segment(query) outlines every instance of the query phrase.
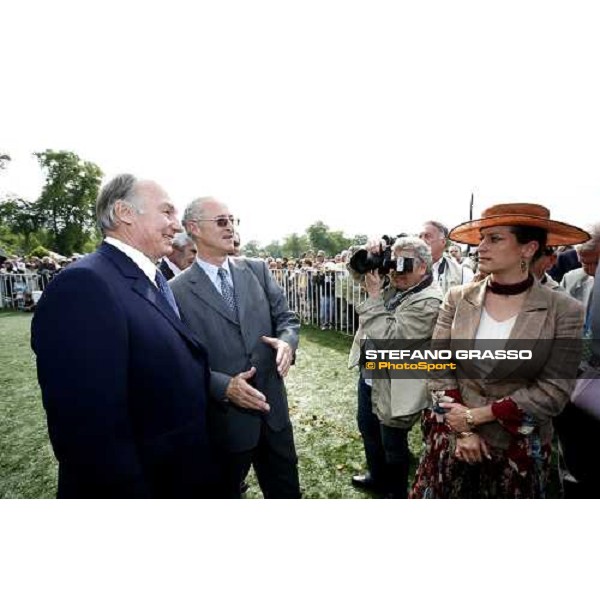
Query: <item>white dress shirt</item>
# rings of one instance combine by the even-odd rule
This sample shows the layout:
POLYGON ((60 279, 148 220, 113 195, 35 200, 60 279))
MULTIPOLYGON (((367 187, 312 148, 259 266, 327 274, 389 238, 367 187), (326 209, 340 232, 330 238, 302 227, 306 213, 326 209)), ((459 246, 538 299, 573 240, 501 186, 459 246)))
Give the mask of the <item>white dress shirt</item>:
POLYGON ((219 268, 224 268, 227 273, 227 278, 230 285, 234 290, 233 281, 230 270, 229 260, 225 259, 224 263, 220 267, 204 261, 197 256, 196 261, 200 267, 207 275, 219 293, 222 295, 221 284, 221 280, 218 275, 219 268))
POLYGON ((129 257, 144 273, 155 287, 157 287, 155 280, 156 272, 157 268, 151 259, 135 248, 115 238, 107 236, 104 241, 109 244, 112 245, 129 257))

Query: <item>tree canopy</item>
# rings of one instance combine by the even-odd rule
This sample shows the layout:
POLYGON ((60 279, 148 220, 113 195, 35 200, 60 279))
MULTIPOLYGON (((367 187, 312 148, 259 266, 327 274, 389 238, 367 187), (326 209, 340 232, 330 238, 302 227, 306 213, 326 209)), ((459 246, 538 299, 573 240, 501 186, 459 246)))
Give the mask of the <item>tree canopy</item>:
MULTIPOLYGON (((45 177, 45 183, 39 198, 31 202, 21 197, 0 192, 0 245, 17 254, 30 254, 35 247, 42 246, 65 256, 92 251, 101 239, 95 223, 95 203, 103 175, 99 166, 83 159, 73 152, 65 151, 46 150, 34 154, 45 177)), ((323 250, 328 256, 333 256, 352 245, 366 243, 366 236, 360 235, 350 238, 341 231, 332 231, 323 221, 318 221, 308 227, 304 233, 292 233, 263 247, 256 240, 249 240, 243 247, 243 253, 248 256, 299 257, 305 252, 323 250)), ((10 167, 11 158, 9 154, 0 152, 0 172, 10 167)))
MULTIPOLYGON (((95 202, 101 182, 102 172, 98 166, 91 162, 83 160, 73 152, 48 150, 35 154, 46 180, 39 198, 31 202, 18 197, 4 195, 0 200, 0 242, 21 253, 27 253, 40 244, 66 256, 91 249, 99 239, 95 224, 95 202)), ((3 154, 0 158, 0 168, 5 168, 11 156, 3 154)))
POLYGON ((47 151, 35 154, 43 171, 46 175, 46 182, 39 198, 36 203, 36 210, 41 226, 50 232, 49 243, 59 253, 67 256, 77 252, 82 252, 86 244, 94 234, 95 226, 95 202, 101 182, 102 172, 98 166, 91 162, 82 160, 73 152, 47 150, 47 151))
POLYGON ((323 250, 327 255, 332 257, 353 245, 362 245, 366 243, 367 235, 357 235, 352 238, 347 237, 342 231, 332 231, 323 221, 318 221, 308 227, 304 234, 293 233, 283 238, 281 242, 276 240, 262 247, 254 239, 243 246, 243 254, 251 257, 263 254, 274 258, 285 257, 299 258, 304 252, 323 250))

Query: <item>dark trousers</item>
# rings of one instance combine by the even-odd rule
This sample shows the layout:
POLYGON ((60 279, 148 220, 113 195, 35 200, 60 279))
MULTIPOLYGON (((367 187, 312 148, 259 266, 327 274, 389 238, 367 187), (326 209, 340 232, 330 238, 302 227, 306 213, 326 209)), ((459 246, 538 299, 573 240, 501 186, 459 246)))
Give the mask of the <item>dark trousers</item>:
POLYGON ((600 470, 597 457, 597 444, 600 437, 600 422, 569 402, 560 415, 553 420, 560 441, 561 459, 569 472, 577 479, 577 483, 566 480, 562 482, 564 495, 567 499, 600 499, 600 470))
POLYGON ((381 424, 381 431, 382 439, 386 461, 386 485, 388 494, 393 498, 407 498, 410 455, 408 444, 408 429, 391 427, 381 424))
POLYGON ((383 490, 385 486, 386 474, 386 459, 381 434, 380 424, 379 420, 372 410, 372 390, 371 386, 367 385, 362 377, 358 378, 358 396, 357 419, 358 429, 362 437, 367 467, 375 485, 383 490))
POLYGON ((363 378, 359 376, 358 385, 358 400, 357 421, 363 442, 367 466, 375 486, 379 488, 381 492, 395 498, 406 498, 407 494, 410 454, 408 446, 408 430, 390 427, 382 424, 372 410, 372 388, 366 384, 363 378))
POLYGON ((225 484, 224 497, 231 498, 241 498, 240 487, 249 470, 250 466, 253 466, 262 492, 265 498, 273 499, 294 498, 301 498, 297 465, 297 460, 291 424, 281 431, 273 431, 263 423, 258 445, 254 448, 248 451, 226 454, 223 458, 223 469, 225 484))

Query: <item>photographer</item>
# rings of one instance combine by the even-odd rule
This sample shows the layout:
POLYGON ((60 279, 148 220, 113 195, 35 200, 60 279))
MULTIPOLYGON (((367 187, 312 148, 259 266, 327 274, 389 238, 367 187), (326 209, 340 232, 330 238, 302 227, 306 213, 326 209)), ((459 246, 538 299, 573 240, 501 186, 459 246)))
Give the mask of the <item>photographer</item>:
MULTIPOLYGON (((432 258, 429 246, 416 237, 399 237, 393 244, 390 257, 383 260, 381 268, 365 273, 364 284, 369 298, 356 308, 359 315, 360 329, 355 340, 354 353, 361 338, 380 339, 430 339, 442 300, 442 293, 431 273, 432 258), (386 271, 389 265, 389 286, 384 289, 386 271)), ((373 489, 393 498, 407 498, 409 464, 408 432, 420 416, 421 410, 428 405, 425 379, 373 379, 371 394, 366 389, 369 382, 361 378, 359 384, 358 424, 362 435, 370 473, 364 476, 354 476, 353 483, 358 487, 373 489), (373 427, 373 416, 368 413, 370 405, 379 422, 373 427)), ((383 244, 371 244, 367 247, 368 253, 367 262, 386 250, 383 244)), ((361 270, 362 265, 355 260, 350 265, 361 270)))

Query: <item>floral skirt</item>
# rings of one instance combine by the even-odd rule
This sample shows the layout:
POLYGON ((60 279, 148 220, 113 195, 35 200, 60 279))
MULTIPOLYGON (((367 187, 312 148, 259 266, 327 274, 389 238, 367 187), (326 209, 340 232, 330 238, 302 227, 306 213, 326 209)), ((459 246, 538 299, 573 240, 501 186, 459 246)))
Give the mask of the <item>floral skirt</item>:
POLYGON ((439 422, 435 413, 430 410, 425 410, 422 417, 422 427, 425 445, 425 450, 416 473, 411 498, 544 498, 550 469, 551 444, 542 444, 535 432, 526 436, 514 436, 513 441, 507 450, 490 447, 491 459, 484 458, 481 463, 469 464, 454 457, 455 438, 443 422, 439 422))

